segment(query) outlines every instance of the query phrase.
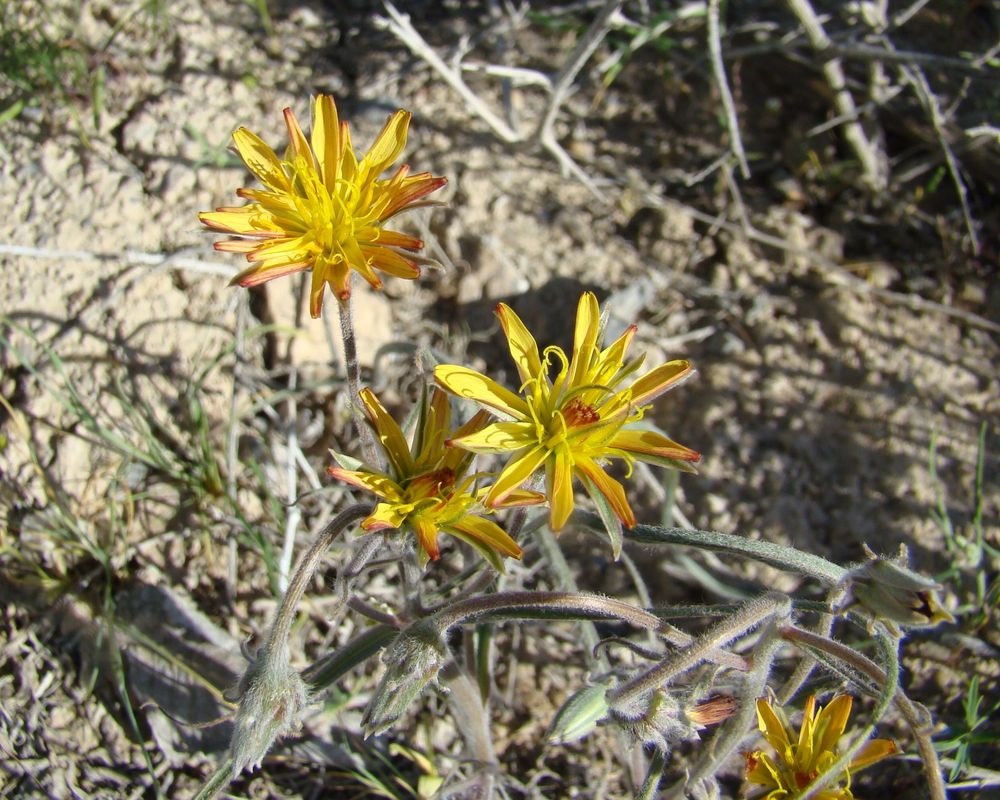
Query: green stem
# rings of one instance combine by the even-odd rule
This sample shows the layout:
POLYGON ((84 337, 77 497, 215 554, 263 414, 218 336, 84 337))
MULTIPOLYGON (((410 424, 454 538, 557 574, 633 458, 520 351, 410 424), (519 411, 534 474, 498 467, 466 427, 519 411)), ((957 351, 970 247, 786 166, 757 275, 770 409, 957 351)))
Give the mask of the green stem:
POLYGON ((680 674, 709 659, 710 655, 736 638, 746 633, 765 619, 790 612, 791 606, 788 596, 777 593, 769 593, 747 603, 741 610, 732 616, 719 622, 685 649, 665 659, 651 669, 608 693, 608 701, 613 706, 623 706, 653 691, 680 674))
MULTIPOLYGON (((793 548, 722 532, 693 530, 645 525, 638 525, 624 532, 626 540, 644 544, 669 544, 689 546, 700 549, 747 557, 782 570, 810 576, 828 584, 836 584, 847 575, 846 569, 815 555, 799 551, 793 548)), ((603 530, 603 524, 597 514, 579 513, 573 516, 596 530, 603 530)))
POLYGON ((373 434, 366 421, 364 413, 359 403, 360 383, 360 366, 357 353, 355 330, 352 319, 350 295, 346 298, 338 298, 339 318, 344 352, 345 366, 348 382, 350 404, 366 461, 374 468, 378 468, 383 464, 373 434))
POLYGON ((278 654, 284 651, 296 608, 324 554, 329 547, 349 526, 372 513, 372 506, 368 504, 356 504, 345 509, 327 524, 301 559, 291 580, 270 628, 261 657, 265 659, 280 658, 278 654))

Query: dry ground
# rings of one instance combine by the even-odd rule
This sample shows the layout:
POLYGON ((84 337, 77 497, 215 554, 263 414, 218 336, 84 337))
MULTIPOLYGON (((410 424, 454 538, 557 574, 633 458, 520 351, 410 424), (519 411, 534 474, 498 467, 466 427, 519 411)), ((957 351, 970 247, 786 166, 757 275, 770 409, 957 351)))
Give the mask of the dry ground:
MULTIPOLYGON (((291 105, 305 120, 311 93, 332 92, 362 147, 397 106, 415 113, 406 155, 413 168, 447 176, 446 207, 415 213, 409 222, 443 266, 414 283, 388 281, 384 295, 356 290, 362 357, 370 381, 394 403, 412 396, 420 378, 412 357, 419 346, 512 379, 490 311, 501 298, 513 304, 542 342, 566 339, 580 289, 594 289, 624 323, 635 320, 650 364, 681 356, 696 363, 700 376, 659 404, 657 423, 704 455, 701 475, 680 478, 675 504, 694 525, 782 542, 846 563, 861 559, 863 542, 884 553, 907 543, 918 569, 934 576, 948 571, 946 602, 963 610, 956 625, 918 634, 907 644, 904 682, 946 723, 955 723, 971 676, 996 700, 999 674, 997 610, 972 608, 977 570, 948 548, 934 510, 945 507, 960 535, 971 530, 979 426, 987 423, 982 518, 988 541, 998 544, 999 296, 996 205, 1000 152, 997 137, 954 139, 980 244, 975 254, 927 111, 905 91, 878 114, 894 181, 883 193, 866 191, 839 128, 809 134, 833 116, 830 92, 805 47, 766 48, 753 31, 796 28, 782 4, 730 12, 727 63, 752 172, 747 180, 729 166, 698 175, 727 152, 728 133, 706 55, 700 15, 633 55, 609 86, 594 67, 630 38, 619 31, 600 47, 556 121, 558 140, 597 186, 597 196, 541 149, 505 146, 433 71, 375 24, 379 3, 272 3, 273 33, 247 2, 177 0, 158 10, 106 1, 4 8, 5 36, 34 24, 106 75, 96 120, 91 83, 79 79, 64 95, 50 91, 0 128, 0 243, 40 249, 32 254, 0 253, 0 601, 0 796, 113 797, 190 796, 227 739, 228 727, 191 728, 169 720, 204 721, 225 712, 219 693, 242 667, 237 642, 262 629, 272 611, 293 469, 300 546, 345 498, 323 478, 326 448, 355 449, 328 326, 308 319, 289 279, 252 294, 225 287, 236 261, 212 252, 196 212, 229 203, 249 176, 224 150, 232 129, 245 124, 275 146, 284 141, 280 109, 291 105), (745 222, 778 241, 748 238, 745 222), (928 466, 936 442, 937 476, 928 466)), ((496 748, 515 795, 625 797, 629 776, 609 738, 570 748, 542 748, 548 717, 585 673, 570 626, 505 632, 494 714, 496 748)), ((372 661, 311 716, 302 735, 233 789, 242 796, 365 796, 360 765, 377 770, 387 742, 360 742, 358 719, 379 667, 372 661)), ((428 42, 448 57, 464 42, 468 61, 557 70, 592 12, 543 3, 515 26, 500 3, 404 4, 428 42)), ((996 8, 988 3, 931 3, 895 33, 908 49, 948 58, 987 52, 998 36, 996 8)), ((736 563, 633 551, 658 602, 719 600, 719 584, 759 578, 791 591, 796 584, 736 563)), ((930 64, 926 72, 951 109, 949 132, 997 122, 996 68, 958 73, 930 64)), ((584 588, 634 598, 631 580, 603 548, 570 533, 563 541, 584 588)), ((433 696, 401 737, 434 755, 443 771, 461 768, 461 741, 433 696)), ((298 645, 312 658, 354 631, 328 624, 329 576, 317 589, 298 645)), ((896 763, 871 780, 903 797, 923 796, 915 768, 896 763)), ((540 91, 514 89, 510 107, 527 129, 544 105, 540 91)), ((476 75, 467 80, 493 109, 502 109, 501 82, 476 75)), ((659 521, 655 488, 635 479, 644 521, 659 521)), ((544 587, 536 557, 513 580, 544 587)), ((395 578, 389 568, 367 591, 391 595, 395 578)), ((979 766, 1000 768, 996 752, 973 751, 979 766)), ((862 85, 871 65, 859 61, 850 72, 862 85)))

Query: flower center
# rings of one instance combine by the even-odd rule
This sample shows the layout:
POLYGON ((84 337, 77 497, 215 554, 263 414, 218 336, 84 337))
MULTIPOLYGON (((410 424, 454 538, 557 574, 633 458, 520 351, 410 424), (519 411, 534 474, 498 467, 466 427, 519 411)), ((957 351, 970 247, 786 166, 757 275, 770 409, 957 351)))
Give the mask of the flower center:
POLYGON ((594 407, 582 402, 579 397, 574 397, 562 410, 562 414, 566 424, 570 428, 591 424, 600 420, 600 416, 594 407))

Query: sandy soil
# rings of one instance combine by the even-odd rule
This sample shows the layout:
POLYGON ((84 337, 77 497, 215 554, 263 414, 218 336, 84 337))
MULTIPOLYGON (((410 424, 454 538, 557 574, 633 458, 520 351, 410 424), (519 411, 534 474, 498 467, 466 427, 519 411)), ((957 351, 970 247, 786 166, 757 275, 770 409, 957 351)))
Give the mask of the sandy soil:
MULTIPOLYGON (((586 76, 556 126, 561 142, 599 187, 599 199, 544 152, 504 146, 430 70, 374 25, 371 4, 281 5, 269 38, 249 4, 178 0, 161 17, 126 21, 107 58, 108 78, 99 127, 79 113, 83 100, 29 112, 0 128, 0 243, 40 249, 32 254, 0 253, 0 389, 5 401, 0 466, 4 614, 0 629, 0 734, 7 796, 146 797, 152 771, 168 796, 188 797, 228 734, 176 727, 156 708, 137 710, 138 737, 119 692, 174 710, 225 711, 215 692, 163 696, 164 662, 142 644, 167 619, 215 653, 202 668, 220 686, 240 670, 237 642, 264 625, 274 605, 260 557, 227 513, 195 503, 155 469, 99 445, 67 388, 109 428, 134 441, 141 425, 123 409, 138 406, 162 427, 152 435, 177 456, 162 473, 189 471, 203 431, 246 513, 277 551, 283 536, 265 498, 249 492, 251 454, 281 503, 290 423, 313 473, 299 466, 298 493, 322 484, 326 448, 353 449, 330 321, 309 320, 296 279, 271 284, 253 295, 225 286, 238 261, 213 252, 196 212, 229 203, 249 176, 223 149, 233 128, 244 124, 276 146, 285 142, 280 109, 291 105, 304 120, 312 92, 333 92, 358 144, 368 143, 397 106, 415 113, 405 158, 416 168, 447 176, 446 207, 414 213, 408 224, 443 266, 416 282, 388 281, 384 294, 356 290, 361 357, 369 379, 395 403, 420 380, 411 357, 418 346, 512 379, 490 311, 497 300, 510 301, 543 342, 566 339, 580 290, 594 289, 623 324, 636 320, 649 364, 683 356, 695 362, 700 376, 658 404, 657 423, 705 456, 699 475, 680 478, 676 504, 693 525, 786 543, 846 563, 861 559, 863 542, 882 553, 907 543, 919 570, 939 575, 954 562, 932 512, 942 496, 959 530, 969 529, 980 424, 989 423, 983 504, 984 530, 997 543, 1000 400, 995 209, 985 209, 991 179, 973 173, 970 189, 984 250, 976 257, 961 246, 961 218, 948 182, 922 206, 898 186, 892 198, 873 201, 833 169, 850 158, 835 131, 807 140, 800 133, 833 113, 753 59, 743 62, 739 100, 754 161, 741 198, 754 227, 789 244, 785 249, 750 241, 740 230, 740 210, 719 171, 692 186, 684 181, 726 151, 707 66, 664 73, 644 50, 607 90, 586 76), (109 563, 53 534, 66 517, 106 548, 109 563), (123 651, 110 648, 97 586, 113 596, 123 651), (293 413, 272 398, 293 367, 299 391, 293 413), (229 473, 225 442, 236 418, 239 474, 229 473), (190 388, 198 382, 201 418, 192 412, 190 388), (938 481, 927 464, 936 437, 938 481), (944 309, 911 308, 907 296, 944 309), (266 412, 261 393, 282 413, 266 412)), ((579 661, 556 673, 539 662, 566 645, 515 633, 510 650, 524 657, 499 676, 509 690, 495 712, 498 754, 511 773, 549 796, 621 796, 626 780, 607 741, 551 752, 540 747, 547 716, 583 675, 579 661)), ((354 735, 370 673, 309 720, 305 733, 259 776, 237 785, 243 796, 311 796, 323 788, 361 796, 353 780, 326 773, 360 763, 361 743, 328 736, 332 726, 354 735)), ((944 717, 953 718, 971 673, 996 693, 1000 641, 993 621, 920 635, 909 645, 906 680, 944 717)), ((532 25, 500 35, 487 3, 456 12, 421 3, 413 19, 442 52, 469 34, 477 60, 490 60, 513 42, 512 63, 553 71, 576 34, 532 25)), ((672 560, 635 551, 660 600, 705 599, 711 591, 672 560)), ((587 589, 631 591, 606 553, 571 535, 564 541, 587 589)), ((117 4, 86 3, 74 37, 81 42, 102 41, 127 12, 117 4)), ((302 542, 341 497, 326 489, 303 499, 302 542)), ((429 742, 452 767, 461 748, 449 722, 429 742)), ((541 106, 540 95, 518 90, 514 106, 526 127, 541 106)), ((947 605, 969 601, 970 570, 947 582, 947 605)), ((643 520, 658 521, 655 491, 637 480, 643 520)), ((935 151, 918 137, 894 144, 902 161, 935 151)), ((704 562, 718 576, 763 577, 754 568, 704 562)), ((489 103, 498 103, 498 83, 469 78, 489 103)), ((917 792, 895 771, 901 793, 917 792)))

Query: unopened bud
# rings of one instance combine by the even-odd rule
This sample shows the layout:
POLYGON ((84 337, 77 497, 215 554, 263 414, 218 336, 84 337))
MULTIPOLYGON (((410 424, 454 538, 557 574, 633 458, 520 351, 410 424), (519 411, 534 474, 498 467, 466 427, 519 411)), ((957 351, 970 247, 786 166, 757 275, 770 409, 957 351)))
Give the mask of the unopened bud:
POLYGON ((418 697, 429 682, 435 678, 446 660, 448 651, 442 634, 432 617, 414 623, 400 633, 383 654, 382 659, 387 666, 387 670, 366 710, 362 720, 365 736, 376 735, 386 730, 400 718, 410 704, 418 697))
POLYGON ((286 651, 282 650, 274 654, 265 652, 249 664, 239 684, 240 703, 235 716, 230 751, 233 763, 231 777, 235 779, 247 766, 257 768, 276 740, 298 728, 302 712, 309 700, 308 689, 297 671, 289 664, 286 651))
POLYGON ((550 726, 547 737, 549 743, 568 743, 576 741, 590 734, 600 720, 607 716, 609 706, 606 697, 607 688, 601 685, 588 685, 573 694, 562 706, 556 714, 550 726))
POLYGON ((941 622, 953 622, 954 618, 939 602, 937 592, 941 585, 909 569, 907 552, 904 545, 896 559, 876 555, 869 548, 865 548, 869 560, 851 570, 846 577, 848 600, 852 599, 872 613, 875 618, 904 626, 919 627, 933 626, 941 622))

